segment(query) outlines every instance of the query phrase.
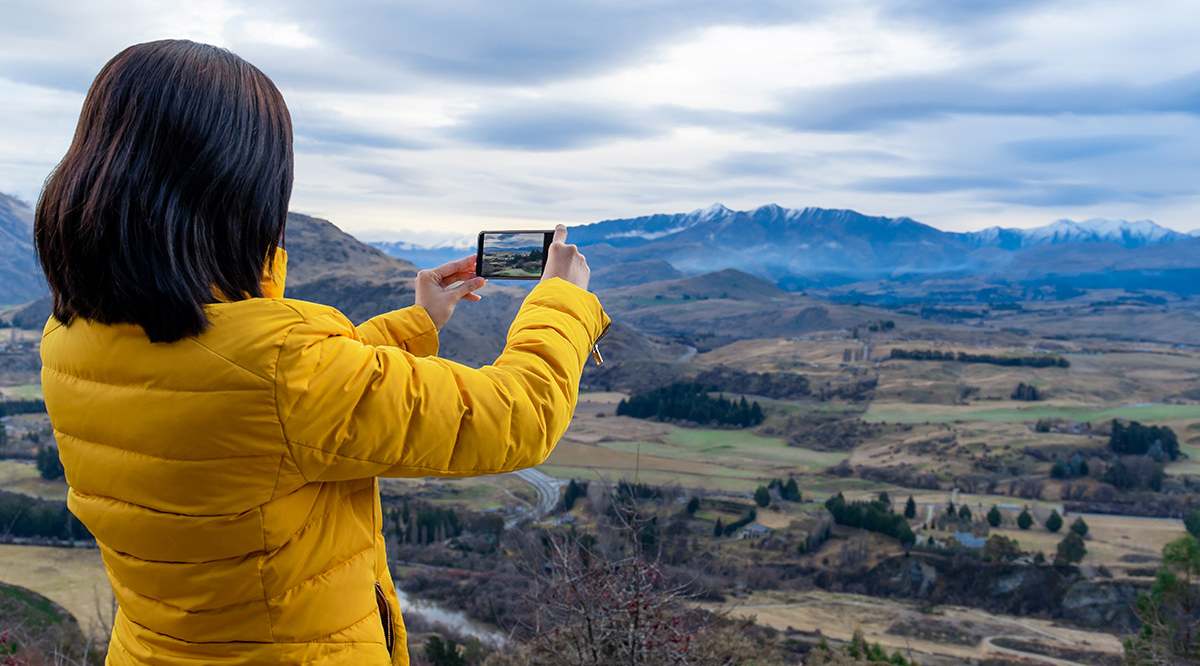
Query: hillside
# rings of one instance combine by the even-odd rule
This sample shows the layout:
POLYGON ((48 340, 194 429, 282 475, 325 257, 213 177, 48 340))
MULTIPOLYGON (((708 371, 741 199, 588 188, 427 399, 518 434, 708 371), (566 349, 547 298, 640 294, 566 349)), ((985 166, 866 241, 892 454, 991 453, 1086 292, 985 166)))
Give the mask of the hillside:
POLYGON ((25 202, 0 192, 0 305, 18 304, 32 300, 44 294, 46 290, 32 242, 33 211, 25 202))
MULTIPOLYGON (((1174 270, 1157 288, 1178 293, 1194 293, 1200 281, 1200 239, 1165 228, 1149 220, 1059 220, 1044 226, 1025 229, 995 227, 966 233, 944 231, 906 217, 869 216, 853 210, 815 208, 790 209, 772 203, 741 212, 717 204, 690 212, 605 220, 571 228, 570 240, 584 248, 597 272, 597 287, 617 287, 677 277, 671 273, 700 274, 732 268, 767 279, 791 290, 836 288, 859 282, 886 282, 898 285, 938 280, 979 279, 983 289, 1017 279, 1052 285, 1063 281, 1094 286, 1144 288, 1154 282, 1155 270, 1174 270)), ((376 245, 393 255, 430 261, 452 252, 446 248, 424 248, 409 243, 393 242, 376 245)))

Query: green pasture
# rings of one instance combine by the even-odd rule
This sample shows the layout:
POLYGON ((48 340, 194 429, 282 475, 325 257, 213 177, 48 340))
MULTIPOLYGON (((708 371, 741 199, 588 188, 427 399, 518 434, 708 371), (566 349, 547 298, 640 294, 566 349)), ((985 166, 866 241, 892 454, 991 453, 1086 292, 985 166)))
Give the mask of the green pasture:
POLYGON ((1148 423, 1200 419, 1200 404, 1155 404, 1111 406, 1053 405, 1035 405, 1027 407, 997 408, 977 405, 963 406, 940 406, 878 403, 872 405, 863 416, 864 421, 879 423, 894 423, 1005 422, 1027 422, 1042 419, 1060 419, 1083 422, 1096 422, 1110 420, 1115 418, 1140 421, 1148 423))

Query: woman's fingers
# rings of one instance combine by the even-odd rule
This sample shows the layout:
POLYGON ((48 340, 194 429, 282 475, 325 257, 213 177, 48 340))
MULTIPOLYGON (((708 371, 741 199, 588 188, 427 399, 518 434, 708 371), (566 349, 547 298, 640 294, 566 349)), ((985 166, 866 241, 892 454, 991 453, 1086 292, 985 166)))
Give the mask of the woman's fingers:
POLYGON ((437 277, 440 285, 445 286, 460 281, 468 279, 475 276, 476 270, 475 264, 476 258, 472 255, 446 263, 432 270, 437 277))
POLYGON ((474 294, 475 291, 483 287, 486 283, 485 278, 475 277, 464 281, 460 284, 446 291, 456 295, 460 298, 476 301, 480 298, 478 294, 474 294), (476 298, 468 298, 472 296, 476 298))
POLYGON ((567 229, 565 225, 560 224, 555 226, 552 242, 557 243, 565 243, 567 235, 567 229))

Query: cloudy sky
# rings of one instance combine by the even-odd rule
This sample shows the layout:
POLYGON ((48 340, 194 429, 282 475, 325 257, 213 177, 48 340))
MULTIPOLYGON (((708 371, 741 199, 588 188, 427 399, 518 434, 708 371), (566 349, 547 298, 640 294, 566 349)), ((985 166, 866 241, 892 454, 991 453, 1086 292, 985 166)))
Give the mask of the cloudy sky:
POLYGON ((1138 2, 919 0, 710 1, 686 0, 386 2, 382 0, 222 2, 0 0, 0 190, 31 200, 69 140, 86 86, 105 61, 127 44, 168 37, 188 38, 228 47, 259 66, 281 86, 295 119, 298 172, 292 209, 327 217, 361 236, 428 239, 478 230, 691 210, 718 201, 737 209, 765 204, 854 208, 872 214, 907 215, 945 229, 1038 225, 1063 217, 1150 218, 1183 231, 1200 227, 1200 39, 1200 4, 1192 0, 1138 2))

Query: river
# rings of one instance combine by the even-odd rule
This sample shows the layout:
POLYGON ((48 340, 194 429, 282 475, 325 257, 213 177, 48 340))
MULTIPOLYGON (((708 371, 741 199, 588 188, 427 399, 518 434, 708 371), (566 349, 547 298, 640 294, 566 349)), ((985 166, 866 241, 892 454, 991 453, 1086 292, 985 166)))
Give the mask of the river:
POLYGON ((493 627, 473 620, 460 611, 449 609, 435 602, 411 596, 397 586, 396 590, 403 615, 418 615, 433 624, 442 625, 462 635, 474 638, 485 644, 496 647, 505 646, 508 642, 508 636, 493 627))

